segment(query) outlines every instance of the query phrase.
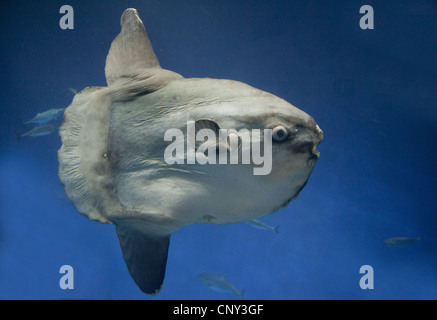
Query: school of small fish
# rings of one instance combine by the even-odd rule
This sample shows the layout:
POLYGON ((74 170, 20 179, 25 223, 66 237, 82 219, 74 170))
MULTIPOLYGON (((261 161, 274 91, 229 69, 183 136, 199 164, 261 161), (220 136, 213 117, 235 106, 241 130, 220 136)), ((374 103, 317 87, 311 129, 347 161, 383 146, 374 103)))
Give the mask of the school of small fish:
POLYGON ((30 136, 35 137, 43 136, 48 135, 54 132, 59 128, 59 124, 55 123, 59 116, 64 112, 65 108, 53 108, 37 114, 36 116, 24 123, 24 125, 36 124, 37 126, 26 132, 22 134, 16 133, 18 142, 24 137, 30 136))

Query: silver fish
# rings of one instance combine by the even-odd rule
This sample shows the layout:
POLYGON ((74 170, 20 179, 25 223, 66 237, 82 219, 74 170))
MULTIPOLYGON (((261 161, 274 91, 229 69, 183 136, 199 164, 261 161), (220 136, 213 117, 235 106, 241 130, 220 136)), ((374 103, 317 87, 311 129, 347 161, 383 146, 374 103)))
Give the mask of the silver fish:
POLYGON ((56 108, 58 109, 53 108, 55 109, 50 109, 41 113, 38 113, 34 118, 24 123, 27 124, 38 124, 40 125, 45 124, 49 122, 58 118, 61 113, 66 109, 64 108, 56 108))
MULTIPOLYGON (((185 78, 174 72, 161 68, 149 40, 144 26, 135 9, 126 9, 121 18, 121 32, 113 41, 106 60, 105 71, 108 87, 88 87, 78 93, 64 113, 64 121, 59 131, 63 144, 58 152, 59 176, 67 194, 78 211, 92 220, 114 224, 126 265, 133 279, 144 293, 156 294, 164 281, 170 234, 188 224, 201 223, 225 224, 241 222, 270 214, 285 206, 298 195, 306 184, 319 156, 316 147, 323 138, 323 133, 312 117, 282 99, 238 81, 203 78, 185 78), (197 129, 197 134, 206 130, 212 137, 208 142, 208 155, 216 148, 225 152, 225 156, 244 154, 251 145, 230 135, 229 142, 212 139, 221 129, 252 132, 250 138, 271 148, 271 171, 265 175, 254 175, 255 169, 259 169, 259 163, 215 164, 188 163, 192 154, 188 136, 197 129), (187 139, 187 147, 178 145, 176 156, 182 150, 182 157, 174 156, 179 162, 169 163, 165 155, 168 147, 175 144, 166 138, 169 131, 183 133, 182 140, 187 139), (264 136, 254 134, 255 130, 263 130, 264 136)), ((207 153, 198 151, 195 155, 203 160, 207 153)))
POLYGON ((422 240, 423 239, 419 238, 401 237, 394 237, 384 241, 384 244, 388 246, 398 246, 411 244, 422 240))
POLYGON ((234 293, 241 297, 243 300, 244 298, 245 288, 241 291, 237 290, 234 285, 227 280, 223 274, 219 273, 213 273, 203 272, 205 273, 199 273, 198 278, 206 284, 207 289, 212 289, 221 292, 234 293))
POLYGON ((29 136, 36 137, 48 135, 54 132, 58 129, 59 126, 55 124, 49 123, 51 124, 47 124, 40 126, 38 126, 34 128, 23 134, 16 133, 17 137, 18 142, 19 141, 24 137, 29 136))
POLYGON ((275 233, 279 233, 278 228, 280 227, 278 226, 274 227, 266 224, 263 222, 257 219, 254 219, 246 221, 246 223, 255 228, 257 228, 263 230, 271 230, 275 232, 275 233))
POLYGON ((76 89, 72 88, 68 88, 69 91, 74 95, 76 95, 78 92, 76 89))

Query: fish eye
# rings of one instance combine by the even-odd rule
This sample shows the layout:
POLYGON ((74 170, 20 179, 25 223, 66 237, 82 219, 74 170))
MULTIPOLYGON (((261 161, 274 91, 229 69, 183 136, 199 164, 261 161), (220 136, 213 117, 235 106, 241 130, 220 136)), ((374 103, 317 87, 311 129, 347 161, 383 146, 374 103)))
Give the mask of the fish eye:
POLYGON ((285 140, 288 136, 289 132, 288 131, 285 127, 281 126, 276 126, 272 131, 272 138, 277 142, 281 142, 285 140))

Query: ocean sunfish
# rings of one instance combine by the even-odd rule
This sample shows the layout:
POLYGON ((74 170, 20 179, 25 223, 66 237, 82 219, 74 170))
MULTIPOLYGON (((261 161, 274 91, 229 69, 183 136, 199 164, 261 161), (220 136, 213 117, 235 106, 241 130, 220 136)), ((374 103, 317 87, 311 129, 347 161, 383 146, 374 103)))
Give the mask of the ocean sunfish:
POLYGON ((320 155, 316 148, 323 138, 323 133, 311 116, 278 97, 238 81, 203 78, 185 78, 174 72, 161 68, 150 42, 143 24, 135 9, 126 9, 121 18, 121 32, 112 43, 106 60, 105 73, 108 87, 88 87, 76 94, 70 106, 65 110, 63 123, 59 130, 63 145, 58 152, 59 176, 67 194, 79 212, 95 221, 114 224, 126 265, 134 281, 144 293, 154 294, 159 291, 163 283, 171 233, 189 224, 200 223, 226 224, 246 221, 273 213, 295 199, 306 184, 320 155), (247 160, 243 156, 260 154, 262 144, 264 149, 266 173, 256 173, 261 167, 259 157, 247 160), (220 163, 216 163, 218 150, 220 163))

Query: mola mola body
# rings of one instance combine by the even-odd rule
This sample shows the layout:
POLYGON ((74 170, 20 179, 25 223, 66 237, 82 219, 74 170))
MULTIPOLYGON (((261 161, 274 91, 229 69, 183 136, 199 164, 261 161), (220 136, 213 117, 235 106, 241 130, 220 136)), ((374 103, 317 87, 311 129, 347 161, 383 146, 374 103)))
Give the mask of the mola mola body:
MULTIPOLYGON (((159 291, 164 279, 169 242, 171 233, 186 225, 203 222, 225 224, 250 220, 275 212, 296 198, 306 184, 319 156, 316 147, 323 138, 322 132, 312 117, 279 97, 237 81, 218 79, 185 78, 174 72, 161 68, 151 45, 144 26, 135 9, 126 9, 121 18, 121 32, 112 43, 106 62, 105 71, 108 87, 89 87, 76 94, 70 106, 66 109, 60 135, 63 143, 58 153, 59 163, 59 176, 67 194, 78 210, 90 219, 115 225, 126 264, 133 279, 143 292, 153 294, 159 291), (196 137, 226 129, 248 133, 250 138, 261 144, 269 142, 271 155, 271 170, 265 175, 255 175, 253 170, 259 163, 216 164, 183 161, 170 164, 164 157, 166 148, 173 142, 163 139, 170 130, 187 134, 187 122, 195 123, 196 137), (270 133, 268 135, 254 135, 257 130, 270 133)), ((208 152, 196 151, 196 157, 207 157, 214 148, 242 154, 256 143, 248 144, 243 140, 232 146, 208 137, 208 152)), ((188 149, 181 149, 182 157, 188 157, 188 149)))

